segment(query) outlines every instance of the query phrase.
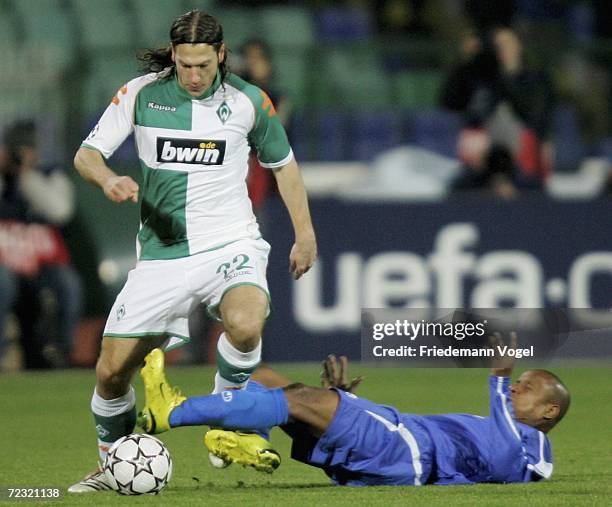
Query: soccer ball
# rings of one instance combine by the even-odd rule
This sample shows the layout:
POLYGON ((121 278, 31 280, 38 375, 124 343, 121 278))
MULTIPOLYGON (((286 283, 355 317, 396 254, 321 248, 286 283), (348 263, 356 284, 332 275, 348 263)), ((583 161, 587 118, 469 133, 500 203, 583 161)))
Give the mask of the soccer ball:
POLYGON ((157 494, 169 483, 172 473, 172 460, 168 450, 162 442, 153 436, 142 434, 132 434, 123 437, 115 442, 109 450, 103 466, 103 470, 110 485, 114 490, 123 495, 157 494))

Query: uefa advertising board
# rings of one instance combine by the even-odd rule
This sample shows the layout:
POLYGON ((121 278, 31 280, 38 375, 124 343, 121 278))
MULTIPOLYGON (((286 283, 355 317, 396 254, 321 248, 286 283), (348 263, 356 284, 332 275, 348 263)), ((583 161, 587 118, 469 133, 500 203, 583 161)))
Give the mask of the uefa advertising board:
POLYGON ((310 272, 296 283, 289 277, 287 266, 287 253, 293 240, 281 202, 272 201, 267 205, 265 237, 273 246, 269 269, 269 281, 273 304, 273 314, 266 327, 266 359, 271 361, 316 360, 331 351, 358 357, 362 308, 514 308, 585 309, 573 315, 579 328, 599 329, 612 328, 612 322, 606 310, 612 306, 612 203, 608 200, 562 202, 535 195, 528 195, 512 201, 502 201, 489 197, 465 194, 437 203, 383 203, 351 202, 334 199, 312 199, 311 208, 319 244, 319 260, 310 272))

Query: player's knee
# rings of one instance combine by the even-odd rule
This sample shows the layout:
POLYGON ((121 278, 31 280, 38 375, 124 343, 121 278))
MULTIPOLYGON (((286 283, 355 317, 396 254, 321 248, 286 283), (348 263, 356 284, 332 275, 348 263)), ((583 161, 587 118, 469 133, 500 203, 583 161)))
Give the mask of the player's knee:
POLYGON ((263 320, 247 312, 238 311, 228 312, 223 321, 226 332, 231 336, 233 344, 241 351, 246 351, 253 350, 258 344, 260 339, 263 326, 263 320))

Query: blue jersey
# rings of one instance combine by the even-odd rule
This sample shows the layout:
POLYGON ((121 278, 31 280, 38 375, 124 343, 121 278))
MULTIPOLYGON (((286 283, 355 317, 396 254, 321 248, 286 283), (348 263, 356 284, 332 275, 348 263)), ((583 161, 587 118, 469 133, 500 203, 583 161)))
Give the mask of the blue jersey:
POLYGON ((425 416, 402 415, 407 418, 418 418, 427 429, 434 447, 436 464, 427 482, 436 484, 462 484, 488 482, 503 483, 526 482, 548 478, 552 475, 553 466, 550 442, 543 432, 514 420, 512 406, 510 402, 509 378, 491 376, 489 381, 490 401, 490 415, 486 417, 464 414, 452 414, 425 416))
POLYGON ((489 382, 490 392, 490 415, 486 417, 464 414, 451 414, 424 416, 401 413, 392 407, 377 404, 339 390, 340 403, 335 416, 327 431, 318 440, 304 433, 295 436, 291 454, 295 459, 322 468, 337 484, 356 485, 405 485, 527 482, 551 477, 553 467, 549 440, 542 432, 514 420, 510 397, 508 378, 491 377, 489 382))

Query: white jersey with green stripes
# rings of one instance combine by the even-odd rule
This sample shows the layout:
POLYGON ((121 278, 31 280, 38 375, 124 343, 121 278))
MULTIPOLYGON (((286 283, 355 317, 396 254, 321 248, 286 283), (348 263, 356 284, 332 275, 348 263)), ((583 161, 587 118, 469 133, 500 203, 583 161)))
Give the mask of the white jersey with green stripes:
POLYGON ((194 98, 180 86, 172 69, 163 72, 149 74, 133 79, 120 89, 83 145, 97 150, 108 159, 133 131, 144 177, 140 192, 141 204, 141 221, 137 245, 139 260, 179 258, 218 248, 241 239, 259 237, 259 230, 247 192, 246 181, 250 145, 256 148, 261 166, 272 169, 284 166, 292 160, 293 154, 285 132, 267 95, 260 89, 230 73, 222 83, 219 74, 211 87, 200 97, 194 98))

